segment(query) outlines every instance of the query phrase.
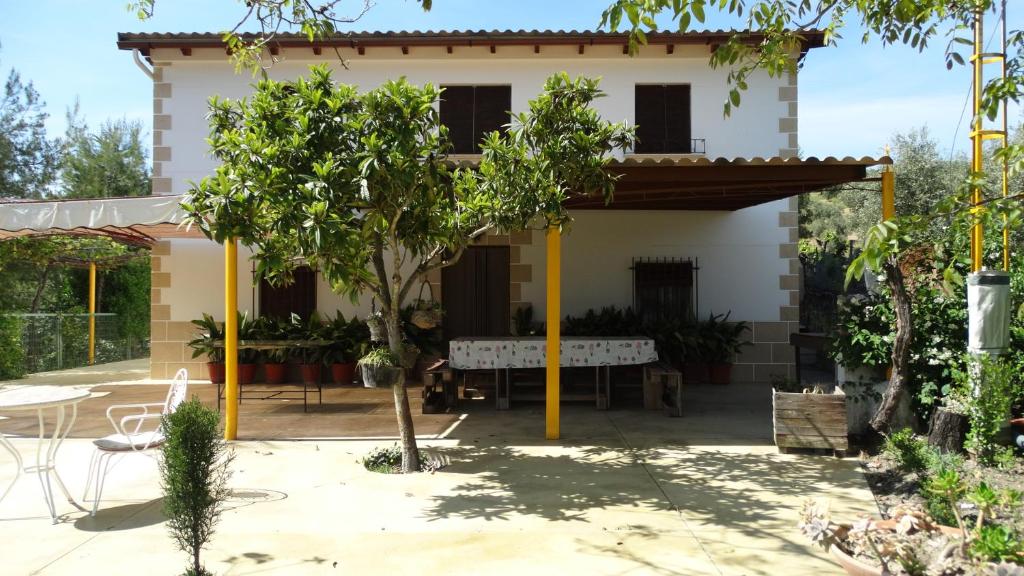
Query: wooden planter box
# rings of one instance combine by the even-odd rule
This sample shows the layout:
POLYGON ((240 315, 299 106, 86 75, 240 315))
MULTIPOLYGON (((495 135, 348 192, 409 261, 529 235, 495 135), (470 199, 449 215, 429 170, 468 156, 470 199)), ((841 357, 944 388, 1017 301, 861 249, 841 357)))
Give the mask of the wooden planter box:
POLYGON ((783 453, 793 448, 833 450, 837 456, 842 456, 848 448, 848 434, 846 404, 846 396, 840 391, 830 394, 792 393, 773 391, 773 422, 775 443, 783 453))

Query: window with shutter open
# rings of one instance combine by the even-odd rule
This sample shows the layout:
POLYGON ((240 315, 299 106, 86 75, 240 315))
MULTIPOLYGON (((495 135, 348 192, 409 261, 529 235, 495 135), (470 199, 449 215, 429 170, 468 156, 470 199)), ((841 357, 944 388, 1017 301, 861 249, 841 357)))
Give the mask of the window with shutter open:
POLYGON ((487 133, 497 130, 502 130, 510 122, 511 86, 442 86, 443 90, 439 108, 441 123, 448 128, 449 137, 453 145, 452 154, 480 154, 480 141, 487 133))
POLYGON ((690 86, 685 84, 669 84, 665 85, 635 85, 635 117, 638 141, 633 152, 643 154, 683 154, 692 152, 690 86))

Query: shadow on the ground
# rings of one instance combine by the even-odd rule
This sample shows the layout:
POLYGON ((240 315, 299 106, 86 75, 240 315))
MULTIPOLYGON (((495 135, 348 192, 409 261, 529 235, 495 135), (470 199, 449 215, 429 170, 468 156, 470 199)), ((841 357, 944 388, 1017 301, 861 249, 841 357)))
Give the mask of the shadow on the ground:
MULTIPOLYGON (((557 522, 596 522, 594 512, 609 509, 679 514, 678 530, 687 526, 703 539, 714 541, 734 533, 758 540, 760 546, 802 554, 807 548, 796 529, 795 508, 802 499, 818 493, 841 494, 864 486, 852 463, 820 457, 779 457, 774 454, 738 449, 721 450, 687 447, 628 448, 622 442, 605 442, 587 446, 554 445, 548 450, 528 452, 516 446, 488 444, 458 446, 436 450, 451 460, 444 473, 467 475, 466 480, 447 493, 433 496, 424 513, 428 519, 477 518, 494 521, 505 520, 515 515, 534 516, 557 522)), ((641 526, 626 526, 631 534, 641 526)))
POLYGON ((76 520, 74 524, 76 529, 89 532, 123 531, 136 529, 161 523, 167 520, 162 511, 163 505, 163 497, 151 501, 104 508, 102 501, 95 517, 87 515, 76 520))

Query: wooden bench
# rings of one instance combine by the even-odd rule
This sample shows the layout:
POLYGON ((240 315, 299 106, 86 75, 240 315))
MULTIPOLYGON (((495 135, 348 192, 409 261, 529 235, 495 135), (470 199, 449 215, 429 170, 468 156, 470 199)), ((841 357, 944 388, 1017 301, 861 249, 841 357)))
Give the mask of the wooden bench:
POLYGON ((675 417, 682 417, 682 373, 667 363, 660 361, 643 366, 643 388, 644 408, 649 409, 659 409, 664 408, 667 415, 675 417))
POLYGON ((441 359, 425 369, 422 376, 423 390, 422 394, 423 398, 422 412, 426 414, 443 412, 455 408, 458 402, 458 386, 446 359, 441 359))

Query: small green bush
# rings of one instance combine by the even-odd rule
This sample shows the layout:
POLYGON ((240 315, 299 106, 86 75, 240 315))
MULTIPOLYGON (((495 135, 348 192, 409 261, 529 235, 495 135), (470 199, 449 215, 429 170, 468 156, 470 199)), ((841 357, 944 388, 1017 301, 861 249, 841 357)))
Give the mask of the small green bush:
POLYGON ((25 355, 21 340, 22 330, 22 324, 19 318, 4 314, 0 314, 0 380, 5 380, 21 378, 25 373, 25 355))
POLYGON ((978 528, 969 546, 969 553, 977 559, 990 562, 998 562, 1005 561, 1020 563, 1024 554, 1024 544, 1019 536, 1011 529, 1003 525, 984 525, 978 528))
MULTIPOLYGON (((401 447, 397 444, 387 447, 378 447, 374 448, 365 456, 360 461, 363 466, 369 471, 388 474, 401 472, 402 454, 401 447)), ((421 469, 427 470, 430 464, 422 452, 420 454, 420 461, 421 469)))
POLYGON ((970 425, 965 446, 981 463, 991 466, 998 464, 999 457, 1004 450, 1000 443, 1000 435, 1008 423, 1011 406, 1021 397, 1022 391, 1016 380, 1018 376, 1014 364, 1008 360, 981 355, 969 357, 967 369, 956 372, 957 388, 950 402, 967 415, 970 425))
POLYGON ((921 472, 926 469, 929 459, 929 448, 926 442, 914 435, 913 431, 907 427, 886 437, 882 451, 895 460, 899 468, 906 472, 921 472))
POLYGON ((162 447, 161 476, 164 499, 163 506, 171 534, 179 548, 191 556, 191 564, 185 572, 186 576, 209 576, 200 560, 200 552, 209 541, 222 511, 223 504, 229 493, 227 482, 230 477, 230 465, 233 455, 219 433, 219 413, 204 406, 197 398, 182 403, 174 412, 163 417, 163 427, 166 440, 162 447))

